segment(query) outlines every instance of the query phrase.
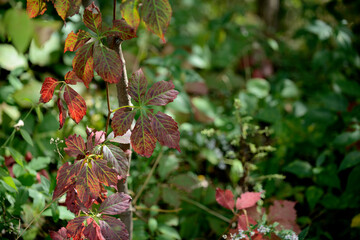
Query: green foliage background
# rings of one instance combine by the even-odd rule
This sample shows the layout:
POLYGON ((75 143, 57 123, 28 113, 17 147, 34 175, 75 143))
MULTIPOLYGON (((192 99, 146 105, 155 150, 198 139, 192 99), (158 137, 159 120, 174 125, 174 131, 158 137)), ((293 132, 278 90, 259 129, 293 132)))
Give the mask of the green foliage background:
MULTIPOLYGON (((139 192, 154 163, 159 164, 136 204, 134 227, 134 239, 216 239, 227 229, 227 223, 212 213, 214 211, 228 219, 232 215, 215 202, 215 187, 229 188, 238 193, 248 190, 266 190, 265 206, 275 199, 297 200, 298 225, 303 229, 310 225, 308 239, 360 239, 360 211, 360 131, 359 36, 355 34, 360 25, 359 13, 360 3, 348 1, 301 1, 295 0, 281 1, 277 31, 268 28, 256 14, 258 1, 216 0, 212 1, 172 0, 173 16, 166 36, 167 42, 164 46, 157 37, 149 33, 141 25, 137 38, 123 44, 129 74, 141 66, 149 81, 172 80, 180 93, 177 99, 166 108, 166 113, 172 115, 179 124, 181 133, 181 153, 158 146, 150 159, 133 156, 129 186, 133 198, 139 192)), ((59 131, 58 114, 53 102, 38 106, 39 93, 43 79, 49 75, 61 79, 71 67, 72 53, 63 54, 64 41, 68 32, 84 27, 79 16, 73 17, 64 25, 51 6, 44 16, 29 21, 25 12, 26 1, 1 0, 0 8, 0 146, 0 164, 0 238, 13 239, 35 216, 35 221, 25 234, 24 239, 49 239, 48 232, 64 226, 74 215, 54 202, 44 213, 40 211, 50 203, 56 180, 56 171, 63 161, 64 138, 73 132, 85 136, 85 126, 104 130, 106 119, 105 87, 97 76, 89 91, 79 85, 76 90, 84 96, 88 106, 87 117, 78 125, 67 119, 64 129, 59 131), (13 129, 19 119, 25 122, 20 132, 13 129), (15 160, 10 171, 6 165, 10 155, 15 160), (61 140, 50 145, 50 138, 61 140)), ((110 22, 112 18, 111 1, 101 1, 100 5, 104 20, 110 22)), ((111 102, 114 109, 117 102, 113 86, 111 102)))

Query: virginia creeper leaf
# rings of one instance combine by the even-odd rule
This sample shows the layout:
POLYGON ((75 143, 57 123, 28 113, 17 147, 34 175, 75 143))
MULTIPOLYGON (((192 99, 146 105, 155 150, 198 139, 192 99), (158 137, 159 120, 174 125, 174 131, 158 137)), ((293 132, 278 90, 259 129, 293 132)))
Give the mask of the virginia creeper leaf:
POLYGON ((94 48, 94 59, 95 71, 106 81, 110 83, 116 83, 120 81, 122 73, 122 67, 121 60, 119 56, 115 51, 104 46, 100 46, 99 44, 96 44, 94 48))
POLYGON ((74 71, 75 71, 77 76, 82 80, 88 89, 89 85, 93 78, 94 74, 94 67, 93 50, 94 42, 91 42, 86 44, 79 48, 79 50, 77 51, 72 63, 74 71))
POLYGON ((98 211, 103 214, 114 215, 120 214, 126 211, 130 207, 131 197, 125 193, 121 192, 122 193, 116 193, 110 196, 101 204, 99 209, 98 211))
POLYGON ((87 27, 95 33, 99 34, 101 32, 102 18, 101 13, 98 7, 93 3, 90 5, 84 10, 83 21, 86 27, 87 27))
POLYGON ((152 32, 160 37, 165 44, 165 39, 164 35, 167 29, 167 27, 170 21, 172 13, 172 10, 168 0, 144 0, 143 3, 142 7, 142 11, 143 21, 144 21, 147 28, 152 32))
POLYGON ((113 27, 110 29, 106 30, 102 32, 103 36, 107 36, 106 37, 110 36, 114 36, 119 38, 122 40, 128 40, 137 37, 135 29, 133 28, 125 22, 126 21, 122 19, 120 20, 113 20, 113 27))
POLYGON ((296 203, 296 202, 284 200, 275 200, 273 205, 269 207, 268 221, 270 224, 275 222, 279 222, 278 230, 285 229, 292 229, 295 233, 299 234, 301 232, 300 228, 296 222, 297 215, 294 207, 296 203))
POLYGON ((52 98, 56 87, 59 83, 56 79, 49 77, 47 77, 43 83, 42 86, 40 93, 41 94, 40 98, 40 102, 41 102, 45 103, 50 101, 52 98))
POLYGON ((242 194, 241 194, 240 198, 237 198, 236 204, 236 208, 237 210, 244 209, 255 206, 257 202, 261 199, 261 192, 246 192, 242 194))
POLYGON ((84 99, 74 90, 69 86, 65 87, 64 95, 64 99, 68 107, 69 114, 72 119, 78 124, 81 120, 86 114, 86 104, 84 99))
POLYGON ((56 179, 57 179, 57 183, 54 191, 53 198, 54 199, 55 199, 60 196, 68 190, 71 184, 73 184, 76 180, 76 175, 78 171, 79 163, 79 162, 72 164, 68 162, 67 162, 61 166, 58 171, 56 179))
POLYGON ((82 82, 82 80, 78 77, 77 76, 75 72, 74 71, 70 71, 66 73, 65 77, 65 81, 67 84, 71 84, 74 85, 78 83, 76 82, 82 82))
POLYGON ((26 9, 28 14, 30 18, 33 18, 39 15, 45 14, 44 13, 47 9, 46 5, 45 0, 27 0, 27 5, 26 9))
POLYGON ((85 155, 85 149, 86 149, 84 140, 83 139, 80 135, 72 134, 74 135, 71 135, 67 138, 65 139, 65 143, 67 146, 68 147, 64 149, 65 151, 69 156, 76 157, 79 155, 85 155))
POLYGON ((77 13, 78 13, 81 5, 81 0, 57 0, 54 2, 54 6, 59 16, 65 21, 66 18, 72 16, 77 13))
POLYGON ((69 234, 73 237, 79 232, 83 232, 82 231, 84 227, 84 221, 91 217, 87 216, 79 216, 81 217, 77 217, 68 222, 66 228, 69 234))
POLYGON ((64 53, 67 51, 75 51, 77 50, 84 45, 87 41, 91 39, 91 35, 87 32, 82 30, 79 30, 76 34, 72 31, 69 33, 65 41, 64 53))
POLYGON ((105 141, 105 137, 106 133, 103 131, 91 131, 88 136, 87 141, 87 150, 90 152, 92 152, 93 148, 98 145, 99 145, 105 141))
POLYGON ((50 234, 51 239, 56 240, 66 240, 68 239, 67 234, 67 229, 63 227, 56 232, 54 231, 50 231, 49 236, 50 234))
POLYGON ((244 230, 245 232, 248 228, 248 223, 254 225, 258 223, 253 219, 250 217, 243 214, 238 217, 238 229, 240 230, 244 230))
POLYGON ((120 109, 116 111, 112 119, 112 121, 111 125, 114 131, 115 135, 115 136, 124 135, 131 126, 132 123, 136 113, 136 111, 125 111, 125 109, 120 109))
POLYGON ((140 155, 147 157, 151 156, 156 145, 156 139, 154 135, 152 128, 151 130, 150 120, 142 113, 141 112, 140 116, 137 121, 131 136, 131 144, 134 150, 135 151, 140 155))
POLYGON ((155 115, 150 115, 151 117, 151 126, 155 136, 161 145, 168 146, 169 148, 173 148, 178 150, 180 153, 180 148, 179 144, 180 138, 180 134, 178 130, 178 126, 176 121, 175 121, 169 116, 161 112, 159 112, 155 115))
POLYGON ((233 210, 235 205, 233 193, 229 190, 223 190, 219 188, 217 188, 216 191, 216 201, 222 206, 228 209, 233 210))
POLYGON ((103 157, 106 161, 110 162, 112 166, 113 166, 117 173, 122 179, 126 179, 127 177, 128 170, 129 166, 129 162, 125 154, 120 148, 120 147, 110 144, 108 145, 104 145, 103 148, 103 157))
POLYGON ((151 105, 162 106, 167 104, 175 99, 178 94, 178 91, 174 90, 174 86, 172 82, 160 81, 155 83, 154 83, 148 91, 146 95, 146 105, 151 105))
POLYGON ((67 112, 64 107, 61 99, 59 98, 58 97, 57 104, 59 111, 59 118, 60 128, 59 128, 60 130, 63 126, 65 122, 65 120, 67 116, 67 112))
POLYGON ((147 90, 147 81, 143 73, 142 69, 140 69, 138 70, 132 74, 132 76, 129 82, 129 94, 134 101, 138 103, 144 101, 146 92, 147 90))
POLYGON ((120 8, 122 16, 125 20, 132 28, 137 29, 139 25, 140 21, 140 18, 139 13, 137 9, 138 0, 126 0, 121 3, 120 8))
POLYGON ((92 168, 93 171, 96 175, 100 182, 107 186, 111 186, 116 187, 117 181, 118 180, 116 171, 107 166, 107 161, 102 159, 97 159, 99 160, 93 161, 92 168))
POLYGON ((90 218, 86 220, 88 225, 85 228, 83 232, 84 236, 89 240, 104 240, 106 239, 102 236, 100 226, 93 220, 95 219, 90 218))
POLYGON ((116 218, 104 215, 102 218, 103 218, 103 220, 99 220, 102 236, 103 235, 106 240, 125 240, 129 239, 129 235, 128 231, 127 231, 124 223, 120 220, 116 218))

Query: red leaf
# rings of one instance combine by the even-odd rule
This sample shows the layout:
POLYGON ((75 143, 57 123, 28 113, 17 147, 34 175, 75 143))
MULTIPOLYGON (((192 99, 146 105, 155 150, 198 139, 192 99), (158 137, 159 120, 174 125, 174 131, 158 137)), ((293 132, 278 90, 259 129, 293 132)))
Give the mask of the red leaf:
POLYGON ((135 29, 128 25, 125 21, 126 20, 120 19, 122 20, 113 20, 113 27, 102 32, 102 35, 108 37, 108 36, 112 36, 120 38, 122 40, 128 40, 137 37, 135 29))
POLYGON ((92 170, 95 174, 99 180, 100 183, 102 183, 107 186, 111 186, 116 188, 117 180, 118 182, 117 174, 115 170, 108 167, 107 162, 108 161, 101 159, 97 159, 99 160, 92 161, 92 170))
POLYGON ((129 209, 131 200, 130 196, 121 192, 122 193, 116 193, 110 196, 101 204, 99 209, 98 211, 103 214, 114 215, 120 214, 124 212, 129 209))
POLYGON ((60 130, 63 126, 65 122, 66 116, 67 118, 67 113, 64 107, 61 99, 59 98, 58 97, 57 104, 59 111, 59 118, 60 128, 59 128, 60 130))
POLYGON ((77 77, 76 73, 74 71, 70 71, 66 73, 65 78, 65 82, 68 84, 74 85, 78 83, 76 82, 82 82, 82 80, 81 79, 77 77))
POLYGON ((156 138, 160 143, 162 145, 170 147, 168 148, 173 148, 178 150, 180 152, 180 148, 179 144, 180 138, 180 134, 178 130, 178 126, 176 121, 175 121, 169 116, 161 112, 159 112, 155 115, 150 115, 151 117, 151 126, 153 131, 156 138))
POLYGON ((78 232, 82 232, 84 228, 84 221, 91 217, 88 216, 79 216, 81 217, 77 217, 68 222, 66 228, 71 237, 74 237, 78 232))
POLYGON ((83 233, 86 238, 86 239, 91 240, 104 240, 106 239, 102 236, 100 227, 92 218, 88 218, 87 221, 88 226, 84 229, 83 233))
POLYGON ((164 34, 171 19, 172 11, 171 7, 168 0, 145 0, 147 1, 143 1, 142 10, 143 21, 144 21, 147 28, 152 32, 160 37, 164 43, 166 42, 164 36, 164 34))
POLYGON ((105 135, 106 135, 104 131, 91 131, 89 135, 88 134, 87 143, 87 149, 90 153, 93 149, 93 147, 94 147, 101 144, 105 141, 105 135))
POLYGON ((71 16, 79 12, 80 7, 81 3, 81 0, 57 0, 54 2, 54 6, 60 17, 65 21, 66 18, 71 16))
POLYGON ((125 154, 120 148, 114 145, 110 144, 108 145, 104 145, 103 148, 103 158, 108 162, 110 162, 113 167, 116 171, 119 176, 123 179, 126 179, 127 177, 129 166, 129 162, 125 154))
POLYGON ((142 114, 140 114, 140 116, 137 121, 131 136, 131 144, 135 152, 136 152, 140 155, 147 157, 151 156, 156 145, 156 139, 154 135, 153 131, 151 128, 150 122, 148 118, 142 114))
POLYGON ((132 122, 133 122, 136 111, 125 111, 125 109, 120 109, 116 111, 112 119, 112 121, 111 125, 114 131, 116 137, 117 136, 121 135, 120 136, 124 135, 131 126, 132 122))
POLYGON ((296 211, 294 207, 296 203, 296 202, 289 201, 285 200, 275 200, 273 205, 269 207, 268 219, 269 223, 279 222, 279 226, 277 228, 278 230, 285 229, 292 229, 295 233, 299 234, 301 231, 297 223, 296 222, 296 218, 297 216, 296 211))
POLYGON ((54 199, 58 198, 59 197, 68 190, 71 185, 75 182, 76 175, 78 172, 79 166, 79 162, 73 163, 75 164, 69 164, 71 163, 67 162, 66 163, 62 165, 58 171, 56 179, 57 179, 57 183, 54 191, 53 198, 54 199))
POLYGON ((140 18, 139 13, 137 9, 137 0, 126 0, 121 3, 120 8, 122 16, 125 20, 132 28, 137 29, 140 23, 140 18))
POLYGON ((76 136, 76 134, 74 134, 65 139, 65 143, 67 146, 68 147, 64 149, 65 151, 69 156, 76 157, 79 155, 86 155, 85 151, 86 149, 85 144, 83 138, 79 135, 80 136, 76 136))
POLYGON ((93 78, 94 74, 94 67, 93 50, 94 42, 91 42, 86 44, 79 48, 79 50, 77 51, 72 63, 73 64, 73 68, 76 74, 84 83, 88 89, 89 85, 93 78))
POLYGON ((94 59, 95 71, 106 81, 110 83, 116 83, 120 81, 122 74, 122 62, 119 56, 115 51, 108 48, 104 46, 100 46, 99 44, 96 44, 94 48, 94 59))
POLYGON ((129 82, 129 94, 134 101, 138 103, 142 102, 145 100, 145 96, 147 88, 147 81, 143 73, 142 69, 139 69, 139 70, 133 73, 131 78, 129 82))
POLYGON ((102 20, 101 13, 98 7, 93 3, 90 5, 84 10, 83 21, 86 27, 87 27, 95 33, 99 34, 101 30, 102 20))
POLYGON ((49 77, 47 77, 43 83, 42 86, 40 93, 41 94, 39 102, 45 103, 49 102, 52 98, 56 87, 59 83, 56 79, 49 77))
POLYGON ((102 235, 107 239, 116 240, 127 240, 129 239, 129 235, 128 231, 127 231, 124 223, 120 220, 113 217, 108 216, 104 215, 103 220, 99 220, 102 235))
POLYGON ((174 86, 172 82, 160 81, 155 83, 154 83, 147 93, 146 96, 146 100, 145 104, 148 105, 153 105, 162 106, 167 104, 175 99, 178 94, 178 91, 174 90, 174 86))
POLYGON ((27 5, 26 9, 28 14, 30 18, 33 18, 39 15, 45 14, 44 13, 47 9, 45 1, 41 0, 27 0, 27 5))
POLYGON ((73 31, 69 33, 65 41, 64 53, 67 51, 75 51, 77 50, 84 45, 87 41, 91 39, 91 35, 89 33, 82 30, 79 30, 78 33, 75 34, 73 31))
POLYGON ((64 95, 64 99, 68 107, 70 117, 78 124, 81 120, 86 114, 86 104, 84 99, 74 90, 69 86, 65 87, 64 95))
POLYGON ((238 217, 238 229, 246 231, 247 229, 248 231, 247 221, 250 224, 254 225, 258 223, 250 217, 248 215, 248 219, 246 219, 246 215, 243 214, 238 217))
POLYGON ((67 236, 67 229, 63 227, 62 228, 57 231, 57 232, 52 231, 51 230, 49 234, 52 239, 55 240, 65 240, 70 239, 67 236))
POLYGON ((233 193, 229 190, 223 190, 219 188, 217 188, 216 191, 216 201, 222 206, 228 209, 233 210, 235 205, 233 193))
POLYGON ((240 210, 241 209, 245 209, 256 205, 256 204, 261 198, 261 193, 259 192, 246 192, 240 195, 242 196, 239 198, 237 198, 236 205, 236 209, 240 210))

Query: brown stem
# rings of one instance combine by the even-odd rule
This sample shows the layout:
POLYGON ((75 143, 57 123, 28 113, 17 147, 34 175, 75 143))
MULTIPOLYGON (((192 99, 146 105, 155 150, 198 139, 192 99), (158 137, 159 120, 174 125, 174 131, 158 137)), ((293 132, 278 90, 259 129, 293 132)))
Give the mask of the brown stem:
POLYGON ((111 110, 110 106, 109 91, 109 85, 110 84, 106 83, 106 92, 107 100, 108 114, 107 118, 106 127, 105 133, 107 134, 110 120, 111 110))
POLYGON ((116 20, 116 0, 113 0, 113 20, 116 20))

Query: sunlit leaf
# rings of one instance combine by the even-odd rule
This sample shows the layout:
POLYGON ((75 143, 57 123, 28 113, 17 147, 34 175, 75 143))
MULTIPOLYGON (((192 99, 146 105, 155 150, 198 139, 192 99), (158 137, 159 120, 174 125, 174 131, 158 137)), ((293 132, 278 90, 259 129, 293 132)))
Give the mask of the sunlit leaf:
POLYGON ((168 0, 145 0, 143 1, 142 10, 142 18, 145 23, 147 28, 154 33, 160 37, 165 44, 165 39, 164 35, 166 31, 171 18, 172 12, 172 10, 168 0))
POLYGON ((139 69, 139 70, 133 73, 131 78, 129 82, 129 94, 134 101, 138 103, 143 102, 145 98, 145 96, 147 89, 147 81, 143 73, 142 69, 139 69))
POLYGON ((91 35, 89 33, 82 30, 79 30, 76 34, 72 31, 69 33, 65 41, 64 53, 67 51, 75 51, 77 50, 84 45, 87 41, 91 39, 91 35))
POLYGON ((122 40, 128 40, 137 37, 135 29, 128 25, 125 21, 126 20, 120 19, 122 20, 115 20, 114 19, 112 28, 107 30, 103 31, 103 36, 114 36, 119 38, 122 40))
POLYGON ((125 179, 127 176, 129 166, 129 162, 125 154, 120 148, 120 147, 110 144, 108 145, 104 145, 103 148, 103 157, 106 161, 110 162, 113 167, 116 171, 118 175, 125 179))
POLYGON ((122 74, 122 62, 119 56, 115 51, 104 46, 102 46, 98 44, 96 44, 94 48, 94 61, 95 71, 106 81, 110 83, 116 83, 120 81, 122 74))
POLYGON ((138 27, 140 22, 140 18, 139 13, 137 9, 138 0, 123 0, 123 1, 120 6, 120 8, 122 16, 125 20, 132 28, 137 29, 138 27))
POLYGON ((100 33, 102 24, 102 18, 100 10, 93 2, 91 5, 90 5, 84 10, 83 21, 86 27, 87 27, 95 33, 100 33))
POLYGON ((54 2, 54 6, 60 17, 65 21, 66 18, 72 16, 77 13, 78 13, 81 5, 81 0, 57 0, 54 2))
POLYGON ((121 192, 122 193, 116 193, 110 196, 101 204, 99 209, 98 211, 103 214, 114 215, 120 214, 124 212, 129 209, 131 200, 130 196, 126 194, 121 192))
POLYGON ((70 71, 66 73, 65 78, 65 82, 68 84, 74 85, 78 83, 78 82, 82 82, 82 80, 78 77, 77 76, 75 72, 74 71, 70 71))
POLYGON ((65 151, 69 156, 76 157, 79 155, 85 155, 85 149, 86 149, 84 140, 83 139, 80 135, 72 134, 74 135, 71 135, 67 138, 65 139, 65 143, 67 146, 68 147, 64 149, 65 151))
POLYGON ((69 114, 72 119, 78 124, 81 120, 86 114, 86 104, 84 99, 74 90, 69 86, 65 87, 64 95, 64 99, 68 107, 69 114))
POLYGON ((120 240, 124 240, 129 239, 129 235, 128 231, 127 231, 124 223, 120 220, 113 217, 108 216, 104 215, 102 220, 99 221, 102 235, 103 235, 105 239, 120 240))
POLYGON ((56 79, 49 77, 47 77, 43 83, 42 86, 40 93, 41 94, 40 99, 39 101, 44 103, 49 102, 52 98, 56 87, 59 83, 56 79))
POLYGON ((77 51, 72 63, 73 67, 74 70, 76 74, 84 83, 87 88, 88 88, 90 83, 92 80, 94 76, 94 65, 93 52, 94 42, 91 42, 86 44, 79 48, 79 50, 77 51))
POLYGON ((178 91, 174 90, 174 86, 172 82, 160 81, 155 83, 154 83, 148 91, 146 95, 146 105, 153 105, 162 106, 167 104, 175 99, 178 94, 178 91))
POLYGON ((180 134, 178 130, 178 126, 176 121, 175 121, 169 116, 161 112, 159 112, 155 115, 150 115, 151 117, 151 126, 155 136, 161 145, 167 146, 171 148, 177 149, 180 153, 180 148, 179 144, 180 138, 180 134))
POLYGON ((131 126, 132 123, 135 115, 136 113, 136 111, 125 111, 125 109, 120 109, 116 111, 112 119, 112 121, 111 125, 114 131, 115 135, 115 136, 124 135, 131 126))
POLYGON ((45 14, 44 13, 47 9, 46 4, 44 0, 27 0, 27 5, 26 10, 30 18, 33 18, 39 15, 45 14))
POLYGON ((135 151, 140 155, 147 157, 151 156, 156 145, 156 139, 150 124, 150 120, 143 114, 141 114, 137 121, 131 136, 131 144, 134 150, 135 151))

